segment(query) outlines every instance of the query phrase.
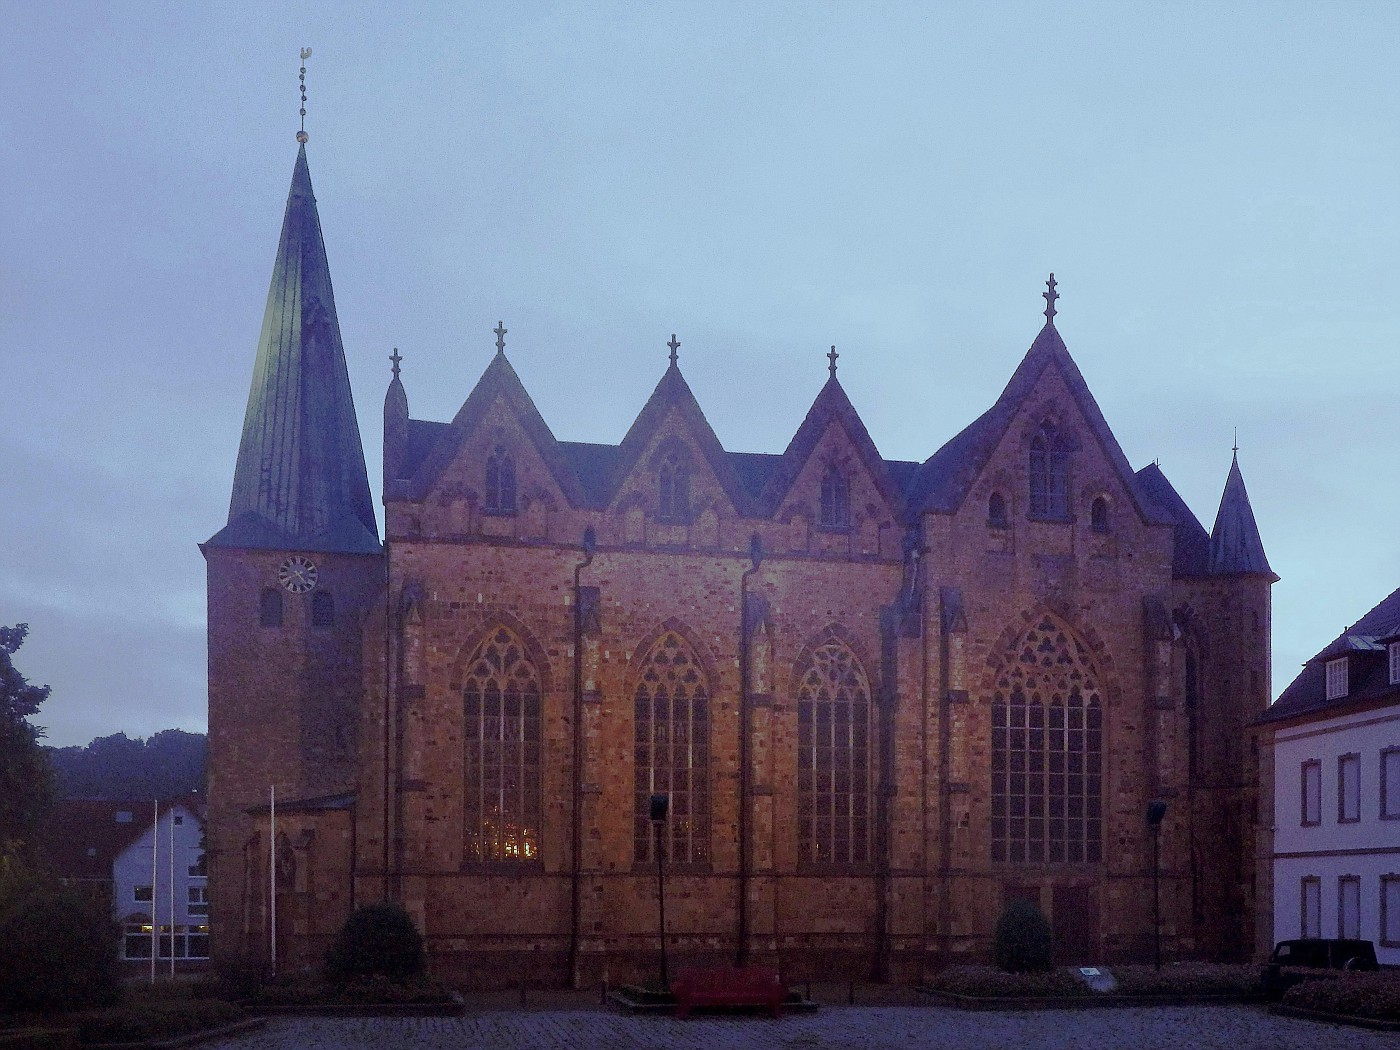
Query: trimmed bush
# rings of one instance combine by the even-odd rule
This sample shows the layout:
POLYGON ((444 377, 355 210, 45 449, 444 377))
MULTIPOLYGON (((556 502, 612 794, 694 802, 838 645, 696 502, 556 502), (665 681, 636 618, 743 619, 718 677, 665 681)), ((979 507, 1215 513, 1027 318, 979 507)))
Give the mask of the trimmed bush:
POLYGON ((73 889, 37 880, 0 904, 0 1004, 0 1008, 28 1011, 66 1010, 111 1004, 118 999, 117 931, 104 906, 73 889))
POLYGON ((1094 994, 1088 986, 1066 969, 1054 969, 1042 972, 1027 972, 1011 973, 988 966, 961 965, 948 968, 935 975, 928 984, 929 988, 958 995, 980 998, 1087 998, 1094 994))
POLYGON ((1288 989, 1282 1001, 1285 1005, 1310 1010, 1390 1021, 1400 1021, 1400 972, 1388 969, 1377 972, 1311 971, 1312 974, 1325 973, 1327 978, 1307 980, 1288 989))
POLYGON ((358 978, 382 977, 401 984, 422 973, 424 966, 423 940, 403 906, 393 902, 382 902, 360 907, 349 918, 338 934, 327 955, 324 974, 330 983, 340 985, 358 978))
POLYGON ((999 969, 1010 972, 1043 972, 1052 968, 1052 931, 1047 919, 1033 903, 1022 898, 1016 898, 1007 905, 997 923, 994 944, 994 959, 999 969))

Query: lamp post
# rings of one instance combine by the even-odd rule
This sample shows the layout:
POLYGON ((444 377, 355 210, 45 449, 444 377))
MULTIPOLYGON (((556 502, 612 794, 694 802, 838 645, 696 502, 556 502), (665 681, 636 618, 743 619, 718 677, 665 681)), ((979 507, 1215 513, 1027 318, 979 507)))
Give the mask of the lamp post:
POLYGON ((1148 806, 1146 817, 1147 823, 1152 835, 1153 852, 1154 958, 1156 970, 1160 971, 1161 967, 1160 904, 1160 852, 1159 848, 1160 826, 1167 809, 1166 801, 1154 800, 1148 806))
POLYGON ((663 990, 669 991, 669 981, 665 932, 666 927, 664 904, 664 851, 663 834, 669 806, 669 795, 662 793, 650 795, 650 817, 655 833, 658 885, 659 924, 661 949, 661 981, 663 990))

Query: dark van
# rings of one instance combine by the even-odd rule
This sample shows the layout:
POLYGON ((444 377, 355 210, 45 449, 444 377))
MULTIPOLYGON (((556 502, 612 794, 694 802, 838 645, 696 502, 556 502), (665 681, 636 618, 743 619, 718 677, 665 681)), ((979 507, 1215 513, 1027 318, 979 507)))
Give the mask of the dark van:
POLYGON ((1378 969, 1374 943, 1370 940, 1308 938, 1279 941, 1261 972, 1264 993, 1271 999, 1281 998, 1286 989, 1306 979, 1303 974, 1287 972, 1299 968, 1373 971, 1378 969))

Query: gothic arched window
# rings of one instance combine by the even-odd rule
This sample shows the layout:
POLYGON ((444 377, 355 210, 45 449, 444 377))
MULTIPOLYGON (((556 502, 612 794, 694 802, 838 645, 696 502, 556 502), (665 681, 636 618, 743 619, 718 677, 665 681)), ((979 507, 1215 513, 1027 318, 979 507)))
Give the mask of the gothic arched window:
POLYGON ((503 625, 493 630, 474 651, 466 670, 464 692, 464 824, 465 858, 472 863, 537 861, 541 820, 541 677, 518 635, 503 625))
POLYGON ((1104 497, 1100 496, 1094 499, 1091 505, 1091 528, 1094 533, 1108 533, 1110 529, 1109 507, 1107 501, 1104 497))
POLYGON ((1024 635, 996 678, 992 707, 992 860, 1007 863, 1100 863, 1102 851, 1102 690, 1083 644, 1068 630, 1047 615, 1024 635))
POLYGON ((703 864, 709 861, 708 840, 708 692, 705 674, 691 646, 676 631, 667 631, 649 650, 639 665, 639 679, 635 694, 635 856, 638 864, 655 861, 654 833, 649 820, 650 795, 662 792, 670 797, 669 817, 665 824, 668 862, 678 864, 703 864))
POLYGON ((833 465, 826 469, 821 483, 819 524, 826 527, 845 528, 850 526, 850 485, 848 479, 833 465))
POLYGON ((1032 439, 1029 454, 1029 512, 1033 518, 1066 518, 1068 514, 1068 453, 1062 438, 1053 423, 1045 422, 1032 439))
POLYGON ((869 864, 871 857, 871 709, 869 684, 865 674, 849 647, 832 641, 817 648, 798 682, 798 828, 799 858, 802 863, 856 865, 869 864))
POLYGON ((687 472, 676 455, 672 453, 665 456, 658 471, 658 505, 657 518, 661 523, 684 524, 689 518, 689 489, 687 472))
POLYGON ((988 503, 988 524, 995 527, 1006 527, 1009 523, 1006 502, 1004 496, 998 492, 994 492, 990 497, 988 503))
POLYGON ((513 458, 503 446, 496 446, 488 457, 485 472, 485 500, 484 509, 491 513, 514 513, 516 509, 516 492, 515 469, 513 458))

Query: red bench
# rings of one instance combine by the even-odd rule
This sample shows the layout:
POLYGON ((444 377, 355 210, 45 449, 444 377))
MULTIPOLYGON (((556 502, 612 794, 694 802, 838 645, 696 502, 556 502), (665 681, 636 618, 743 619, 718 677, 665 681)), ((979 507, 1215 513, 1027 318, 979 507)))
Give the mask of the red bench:
POLYGON ((671 986, 678 1005, 677 1015, 684 1019, 696 1006, 767 1006, 775 1018, 779 1017, 781 1006, 788 993, 775 971, 767 968, 750 966, 691 969, 681 972, 671 986))

